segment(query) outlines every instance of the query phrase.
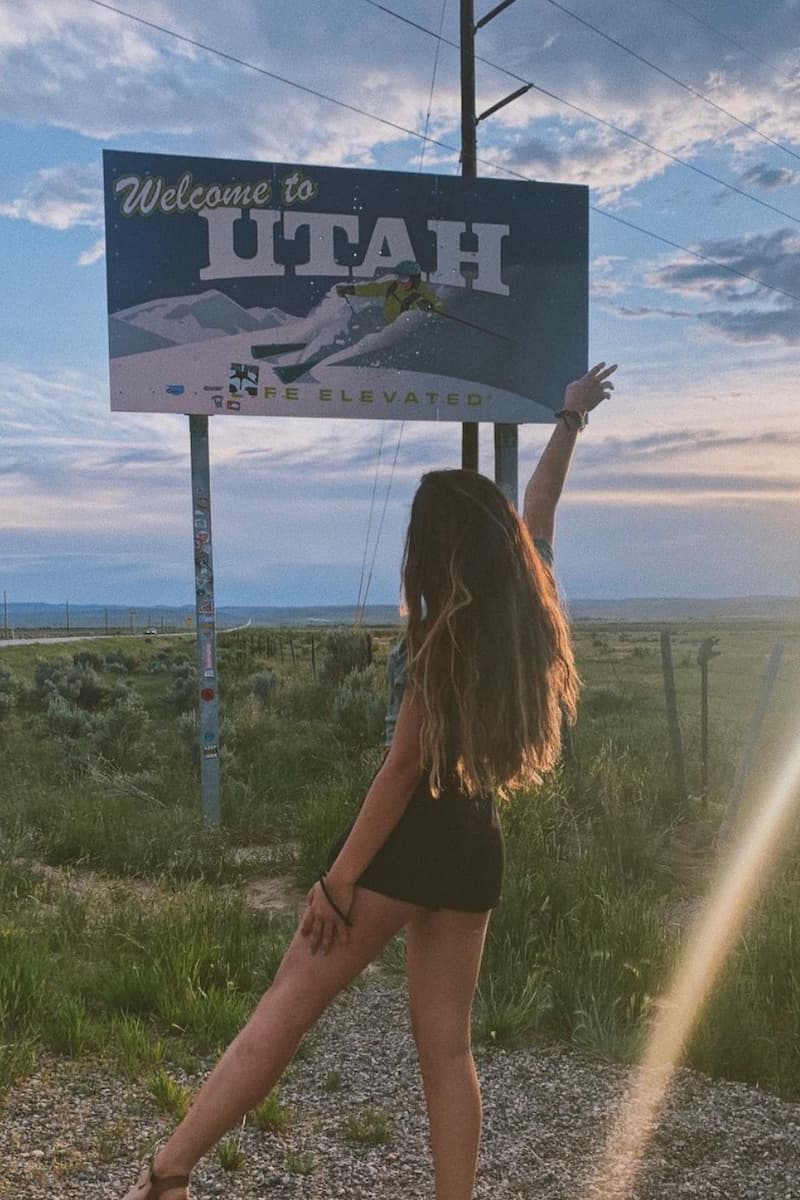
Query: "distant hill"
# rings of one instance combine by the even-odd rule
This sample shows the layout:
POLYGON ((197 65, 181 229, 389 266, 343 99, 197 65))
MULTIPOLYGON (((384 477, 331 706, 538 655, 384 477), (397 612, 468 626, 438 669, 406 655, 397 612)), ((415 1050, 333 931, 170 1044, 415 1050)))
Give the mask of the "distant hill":
POLYGON ((753 619, 784 621, 800 620, 800 597, 787 597, 754 596, 749 597, 705 598, 653 597, 599 600, 583 599, 567 600, 566 606, 573 620, 631 622, 707 621, 712 620, 753 619))
MULTIPOLYGON (((573 621, 644 622, 673 622, 750 619, 800 622, 800 597, 685 598, 567 599, 566 606, 573 621)), ((190 628, 195 615, 194 606, 86 605, 69 604, 69 625, 71 629, 86 628, 141 631, 145 628, 190 628)), ((342 606, 220 606, 216 612, 218 629, 250 624, 256 626, 332 626, 352 624, 354 617, 354 605, 342 606)), ((11 629, 53 628, 65 629, 67 616, 65 604, 31 603, 8 603, 8 624, 11 629)), ((372 625, 400 625, 398 605, 369 605, 364 616, 364 623, 372 625)), ((2 632, 2 612, 0 608, 0 636, 2 632)))

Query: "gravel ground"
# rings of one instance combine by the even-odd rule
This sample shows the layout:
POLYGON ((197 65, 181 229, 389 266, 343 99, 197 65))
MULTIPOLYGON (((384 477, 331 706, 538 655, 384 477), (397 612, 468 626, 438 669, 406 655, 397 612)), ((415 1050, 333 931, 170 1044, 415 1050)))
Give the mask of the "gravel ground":
MULTIPOLYGON (((281 1088, 281 1098, 292 1110, 292 1123, 283 1134, 265 1133, 247 1125, 240 1142, 247 1158, 238 1171, 225 1171, 211 1155, 199 1165, 193 1178, 192 1200, 223 1196, 228 1200, 340 1200, 420 1200, 434 1196, 426 1119, 402 984, 377 969, 333 1004, 314 1031, 309 1057, 297 1061, 281 1088), (389 1118, 390 1141, 371 1146, 348 1140, 345 1121, 371 1107, 383 1110, 389 1118), (342 1074, 339 1091, 326 1091, 326 1076, 334 1069, 342 1074)), ((538 1043, 521 1050, 479 1047, 475 1054, 484 1094, 484 1128, 475 1200, 609 1200, 585 1187, 612 1117, 626 1090, 631 1069, 589 1058, 560 1043, 538 1043)), ((135 1179, 144 1150, 171 1127, 157 1112, 143 1085, 114 1078, 102 1064, 49 1058, 9 1095, 0 1128, 0 1200, 118 1200, 135 1179)), ((715 1081, 683 1069, 676 1078, 633 1197, 638 1200, 696 1197, 706 1200, 800 1200, 800 1104, 784 1102, 749 1085, 715 1081)), ((177 1078, 194 1086, 201 1080, 175 1072, 177 1078)))

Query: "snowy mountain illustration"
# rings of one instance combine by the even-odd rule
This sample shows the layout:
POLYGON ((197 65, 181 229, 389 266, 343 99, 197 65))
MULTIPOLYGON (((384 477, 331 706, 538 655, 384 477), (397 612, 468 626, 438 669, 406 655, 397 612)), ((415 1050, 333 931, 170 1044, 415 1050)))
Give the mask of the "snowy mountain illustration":
MULTIPOLYGON (((516 297, 516 267, 507 272, 512 298, 441 284, 432 286, 442 311, 412 308, 393 318, 386 315, 383 293, 338 295, 335 282, 305 316, 274 308, 245 308, 216 288, 196 295, 159 298, 112 314, 109 320, 115 402, 136 394, 138 408, 150 403, 153 411, 164 411, 166 391, 175 396, 175 411, 197 411, 191 404, 216 403, 215 410, 254 411, 257 399, 263 411, 273 411, 282 398, 294 404, 307 389, 341 390, 403 387, 411 394, 428 386, 431 394, 464 391, 463 402, 471 403, 467 394, 487 389, 487 406, 502 391, 514 421, 530 421, 533 404, 548 420, 563 390, 563 364, 549 346, 530 337, 529 329, 570 284, 557 263, 541 267, 536 276, 541 289, 534 296, 516 297), (259 376, 246 399, 229 395, 232 364, 248 364, 259 376), (514 398, 527 398, 516 409, 514 398)), ((440 411, 439 402, 426 391, 419 403, 432 405, 432 416, 440 411)))
POLYGON ((276 328, 291 318, 278 308, 258 308, 246 309, 218 290, 212 289, 196 295, 163 298, 118 311, 109 318, 111 358, 176 345, 183 345, 211 339, 276 328))

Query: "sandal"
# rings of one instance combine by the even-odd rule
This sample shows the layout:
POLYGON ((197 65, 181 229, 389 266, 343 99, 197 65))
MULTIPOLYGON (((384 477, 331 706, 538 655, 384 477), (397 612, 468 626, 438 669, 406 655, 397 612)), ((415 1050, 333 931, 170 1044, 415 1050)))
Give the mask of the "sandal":
POLYGON ((143 1167, 137 1182, 126 1194, 123 1200, 157 1200, 165 1192, 171 1189, 188 1188, 190 1179, 189 1175, 177 1175, 165 1176, 155 1175, 154 1162, 156 1151, 154 1151, 147 1163, 143 1167))

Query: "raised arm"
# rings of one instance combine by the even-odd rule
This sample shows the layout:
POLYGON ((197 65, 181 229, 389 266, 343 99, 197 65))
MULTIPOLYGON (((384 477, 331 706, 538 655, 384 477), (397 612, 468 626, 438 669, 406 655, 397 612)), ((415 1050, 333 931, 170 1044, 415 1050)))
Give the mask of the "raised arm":
POLYGON ((523 508, 523 518, 532 537, 545 540, 552 546, 554 541, 555 513, 570 464, 578 432, 585 426, 586 414, 607 398, 614 386, 608 377, 617 369, 616 364, 606 368, 605 363, 599 363, 588 371, 584 376, 568 385, 565 390, 564 407, 558 415, 556 426, 526 487, 523 508))

